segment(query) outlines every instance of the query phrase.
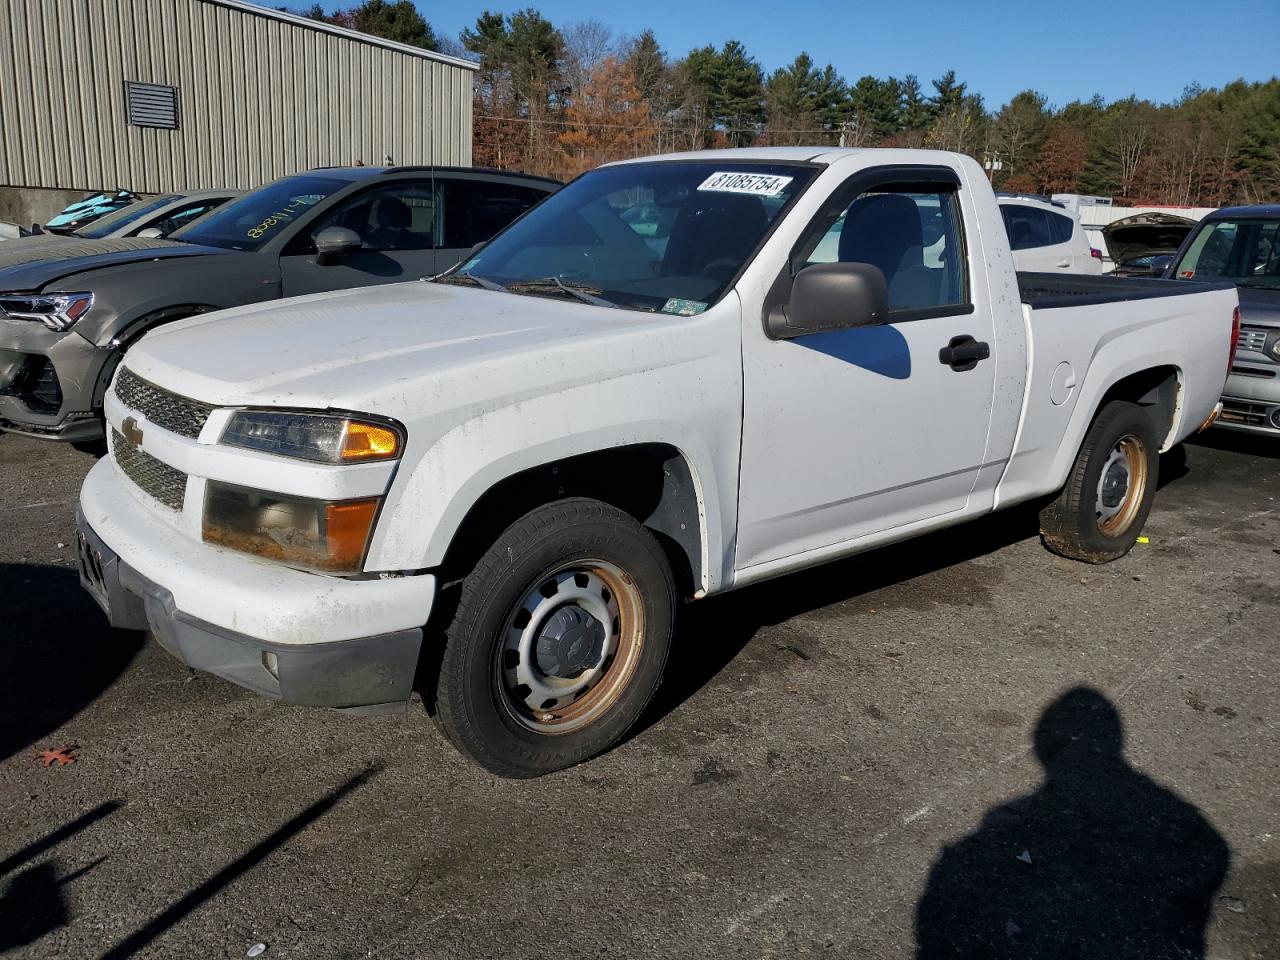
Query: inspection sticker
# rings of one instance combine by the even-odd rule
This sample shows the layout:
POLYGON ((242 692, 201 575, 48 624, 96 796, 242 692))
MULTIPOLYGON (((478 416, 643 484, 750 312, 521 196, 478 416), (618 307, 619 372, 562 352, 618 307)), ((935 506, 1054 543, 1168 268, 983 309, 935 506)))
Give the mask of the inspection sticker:
POLYGON ((753 173, 725 171, 713 173, 697 189, 701 191, 734 193, 768 197, 779 196, 794 178, 790 177, 753 173))
POLYGON ((679 316, 694 316, 706 310, 708 305, 704 302, 670 297, 661 309, 662 313, 671 314, 679 316))

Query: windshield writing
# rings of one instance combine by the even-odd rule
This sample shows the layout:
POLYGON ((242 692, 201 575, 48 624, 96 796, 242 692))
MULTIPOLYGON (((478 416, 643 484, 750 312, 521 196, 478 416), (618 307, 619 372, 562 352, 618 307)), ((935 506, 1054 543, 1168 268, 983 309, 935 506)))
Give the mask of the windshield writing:
POLYGON ((280 231, 283 226, 294 221, 326 197, 348 185, 345 181, 317 176, 295 176, 274 182, 226 203, 210 214, 172 235, 174 239, 192 243, 245 251, 257 250, 280 231))

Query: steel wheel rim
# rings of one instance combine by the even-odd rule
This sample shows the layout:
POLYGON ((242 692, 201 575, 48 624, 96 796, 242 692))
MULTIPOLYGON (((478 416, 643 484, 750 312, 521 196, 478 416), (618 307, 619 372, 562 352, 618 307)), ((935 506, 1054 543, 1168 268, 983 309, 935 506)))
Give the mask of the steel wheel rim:
POLYGON ((632 578, 615 565, 595 558, 567 563, 549 572, 528 588, 507 617, 497 645, 493 674, 499 697, 510 716, 524 728, 542 734, 564 734, 587 726, 609 710, 624 692, 635 672, 644 639, 643 608, 638 588, 632 578), (590 643, 599 633, 599 652, 590 643), (556 632, 568 622, 568 630, 556 632), (554 664, 560 672, 549 669, 554 664))
POLYGON ((1112 537, 1119 535, 1129 528, 1135 519, 1144 496, 1148 478, 1148 468, 1145 446, 1139 438, 1130 433, 1116 442, 1103 465, 1096 492, 1095 505, 1097 523, 1103 534, 1112 537))

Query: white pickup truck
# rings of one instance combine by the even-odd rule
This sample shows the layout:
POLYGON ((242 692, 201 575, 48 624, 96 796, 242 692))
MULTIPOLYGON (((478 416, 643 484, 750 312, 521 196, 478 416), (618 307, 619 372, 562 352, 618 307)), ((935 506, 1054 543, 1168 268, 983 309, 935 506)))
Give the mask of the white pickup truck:
POLYGON ((694 153, 606 165, 551 196, 452 271, 433 280, 319 295, 201 315, 154 331, 130 350, 106 398, 110 454, 91 469, 80 496, 81 579, 118 627, 146 629, 187 664, 288 702, 360 710, 402 707, 416 686, 457 749, 495 773, 523 778, 566 767, 610 747, 638 720, 664 675, 680 598, 704 597, 961 522, 1019 502, 1045 497, 1041 530, 1050 550, 1091 563, 1116 559, 1130 550, 1153 503, 1159 454, 1211 421, 1227 373, 1237 295, 1233 286, 1016 274, 1000 212, 981 168, 963 155, 913 150, 836 150, 815 147, 694 153))

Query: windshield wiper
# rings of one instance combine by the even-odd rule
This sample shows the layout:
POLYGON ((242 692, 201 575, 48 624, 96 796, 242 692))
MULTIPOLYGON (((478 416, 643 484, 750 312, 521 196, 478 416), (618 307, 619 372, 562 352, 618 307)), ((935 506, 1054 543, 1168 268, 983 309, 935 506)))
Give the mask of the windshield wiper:
POLYGON ((550 276, 541 279, 522 281, 510 284, 506 289, 512 293, 530 292, 551 287, 568 294, 587 304, 605 307, 616 308, 617 304, 595 295, 582 285, 567 283, 555 276, 550 276))
POLYGON ((479 276, 466 271, 461 271, 450 274, 446 274, 431 278, 433 282, 447 283, 461 281, 469 281, 484 289, 497 292, 508 292, 508 288, 501 284, 488 278, 479 276))

